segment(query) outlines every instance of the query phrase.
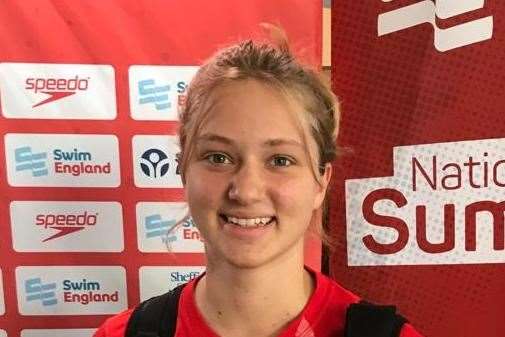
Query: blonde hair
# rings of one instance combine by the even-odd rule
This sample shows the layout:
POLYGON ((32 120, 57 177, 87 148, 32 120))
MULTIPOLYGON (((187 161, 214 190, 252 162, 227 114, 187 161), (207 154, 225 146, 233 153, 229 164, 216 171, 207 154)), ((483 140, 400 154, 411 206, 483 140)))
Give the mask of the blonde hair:
MULTIPOLYGON (((276 27, 267 25, 276 44, 248 40, 220 50, 203 64, 189 85, 186 103, 180 113, 179 139, 181 150, 179 157, 180 170, 183 181, 187 166, 193 150, 194 144, 193 140, 207 119, 210 108, 210 97, 215 89, 225 83, 249 79, 254 79, 277 88, 289 98, 293 99, 302 106, 303 111, 298 114, 302 124, 309 131, 317 146, 317 154, 312 153, 307 144, 307 150, 313 165, 313 174, 318 182, 326 164, 334 160, 340 152, 335 142, 338 134, 340 114, 338 101, 326 82, 318 72, 298 61, 289 50, 287 40, 283 31, 276 27)), ((324 243, 329 244, 329 237, 323 228, 320 234, 324 243)), ((306 131, 303 136, 307 138, 306 131)))

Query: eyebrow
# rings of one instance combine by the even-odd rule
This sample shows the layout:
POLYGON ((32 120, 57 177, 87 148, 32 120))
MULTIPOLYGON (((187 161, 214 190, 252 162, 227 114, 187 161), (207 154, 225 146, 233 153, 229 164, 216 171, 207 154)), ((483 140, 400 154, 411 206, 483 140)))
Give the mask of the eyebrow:
MULTIPOLYGON (((272 147, 284 145, 290 145, 300 147, 305 147, 299 141, 291 139, 277 138, 269 139, 264 142, 262 146, 267 146, 272 147)), ((236 143, 231 139, 220 135, 209 133, 197 137, 197 142, 203 141, 207 141, 218 142, 229 145, 233 145, 236 143)))

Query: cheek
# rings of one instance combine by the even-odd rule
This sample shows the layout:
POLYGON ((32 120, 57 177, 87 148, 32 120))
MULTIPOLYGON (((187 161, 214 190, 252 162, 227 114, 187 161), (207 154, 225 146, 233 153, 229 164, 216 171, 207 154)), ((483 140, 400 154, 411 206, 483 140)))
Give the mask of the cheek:
POLYGON ((275 191, 275 198, 279 207, 290 212, 292 214, 312 213, 312 207, 315 195, 315 189, 314 182, 312 182, 311 178, 305 179, 307 178, 298 177, 297 179, 279 180, 276 181, 277 187, 275 191))
POLYGON ((224 182, 219 180, 214 176, 196 169, 194 170, 188 170, 187 183, 185 187, 185 192, 189 206, 193 215, 204 214, 210 211, 215 211, 215 209, 219 204, 223 194, 224 188, 224 182))

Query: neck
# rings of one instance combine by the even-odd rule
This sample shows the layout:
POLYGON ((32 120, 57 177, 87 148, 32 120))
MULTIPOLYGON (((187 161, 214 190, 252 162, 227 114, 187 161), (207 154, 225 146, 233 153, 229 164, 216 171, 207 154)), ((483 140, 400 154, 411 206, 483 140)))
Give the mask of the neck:
POLYGON ((303 249, 297 249, 296 253, 290 252, 282 258, 274 260, 259 267, 251 268, 241 268, 224 263, 214 264, 209 260, 206 274, 197 284, 195 296, 197 306, 211 328, 222 337, 231 336, 241 337, 250 336, 276 336, 286 325, 300 314, 312 294, 314 286, 311 275, 303 267, 303 249))

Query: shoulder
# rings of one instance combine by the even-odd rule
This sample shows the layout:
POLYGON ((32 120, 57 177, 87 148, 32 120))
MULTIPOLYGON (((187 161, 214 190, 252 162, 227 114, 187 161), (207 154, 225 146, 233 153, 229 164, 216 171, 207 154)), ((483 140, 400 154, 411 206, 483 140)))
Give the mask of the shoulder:
MULTIPOLYGON (((134 312, 135 308, 131 308, 107 319, 99 328, 92 337, 124 337, 130 318, 134 312)), ((165 299, 172 296, 168 296, 173 292, 167 292, 167 293, 157 296, 143 302, 139 305, 145 304, 153 300, 158 299, 165 299)), ((188 284, 193 284, 195 280, 191 280, 188 284)), ((180 289, 186 289, 191 287, 184 287, 180 289)), ((159 307, 157 304, 153 307, 159 307)), ((157 303, 163 303, 158 301, 157 303)))
MULTIPOLYGON (((335 317, 340 317, 343 323, 345 319, 346 313, 349 305, 359 302, 361 298, 347 289, 345 288, 336 281, 326 276, 319 272, 313 272, 316 277, 318 290, 317 295, 324 304, 319 307, 325 307, 328 313, 335 319, 335 317)), ((403 326, 399 337, 423 337, 411 324, 407 323, 403 325, 403 326)))
POLYGON ((130 317, 134 309, 130 309, 116 315, 112 317, 107 319, 99 328, 92 337, 123 337, 125 333, 127 324, 130 317))
POLYGON ((325 275, 319 272, 314 272, 316 279, 317 284, 316 289, 315 296, 321 296, 328 304, 333 305, 342 306, 346 308, 350 304, 358 302, 361 298, 350 291, 339 284, 339 283, 325 275))
POLYGON ((412 325, 408 323, 406 323, 403 327, 400 334, 400 337, 423 337, 418 331, 414 329, 412 325))
POLYGON ((356 295, 346 289, 333 280, 319 272, 314 271, 309 269, 316 282, 315 290, 305 308, 303 314, 304 319, 307 320, 313 330, 315 335, 327 336, 328 335, 340 335, 344 330, 346 312, 349 305, 360 300, 356 295))

